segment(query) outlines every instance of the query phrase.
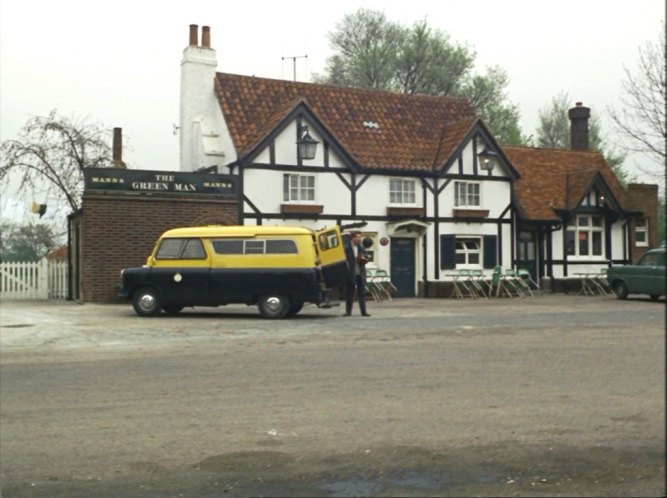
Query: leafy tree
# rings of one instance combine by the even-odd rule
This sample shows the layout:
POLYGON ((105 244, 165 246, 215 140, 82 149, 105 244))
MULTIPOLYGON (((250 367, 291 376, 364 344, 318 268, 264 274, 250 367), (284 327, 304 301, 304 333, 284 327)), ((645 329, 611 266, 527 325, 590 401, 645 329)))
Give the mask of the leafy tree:
POLYGON ((49 197, 50 202, 56 205, 66 204, 73 210, 79 210, 83 188, 83 172, 86 167, 112 167, 112 156, 106 131, 96 124, 89 124, 82 120, 74 120, 59 116, 54 109, 48 116, 30 118, 14 140, 6 140, 0 147, 0 182, 6 191, 9 187, 11 178, 18 178, 20 192, 34 194, 39 192, 49 197))
POLYGON ((478 113, 501 142, 517 145, 526 141, 520 131, 518 107, 508 102, 506 91, 509 80, 505 72, 498 67, 488 68, 486 74, 473 74, 475 52, 466 46, 452 42, 447 34, 430 27, 425 19, 409 27, 388 20, 384 14, 374 10, 360 9, 354 13, 346 15, 329 36, 330 42, 336 53, 328 59, 324 74, 314 76, 314 82, 395 91, 412 94, 417 93, 442 96, 456 96, 468 98, 478 113))
POLYGON ((376 89, 388 89, 394 84, 397 54, 403 40, 403 31, 397 24, 389 22, 384 14, 377 11, 365 9, 359 9, 356 14, 344 16, 343 21, 338 24, 336 31, 329 35, 331 44, 339 51, 327 61, 327 76, 321 78, 316 76, 316 81, 345 86, 357 86, 376 89))
POLYGON ((0 224, 0 259, 3 261, 38 261, 52 250, 58 246, 57 237, 52 227, 43 223, 33 223, 21 224, 5 221, 0 224))
MULTIPOLYGON (((570 139, 570 121, 568 115, 571 100, 567 92, 562 92, 552 99, 550 104, 542 108, 539 112, 539 121, 535 140, 538 147, 562 149, 567 149, 571 148, 570 139)), ((625 185, 636 180, 635 177, 628 172, 623 166, 625 155, 609 144, 603 136, 600 123, 596 115, 592 115, 589 121, 589 150, 601 152, 607 163, 614 171, 619 181, 625 185)))

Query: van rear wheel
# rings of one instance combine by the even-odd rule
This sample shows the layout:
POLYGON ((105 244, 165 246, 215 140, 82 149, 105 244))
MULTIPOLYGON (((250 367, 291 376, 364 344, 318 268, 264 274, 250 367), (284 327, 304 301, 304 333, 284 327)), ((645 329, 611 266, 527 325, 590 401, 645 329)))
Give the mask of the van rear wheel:
POLYGON ((141 316, 154 316, 160 313, 161 309, 161 305, 159 296, 155 290, 155 289, 148 287, 142 287, 133 293, 132 302, 135 312, 141 316))
POLYGON ((175 305, 171 304, 173 305, 167 305, 163 306, 163 310, 166 314, 173 315, 178 314, 183 308, 183 306, 179 305, 175 305))
POLYGON ((292 316, 297 314, 303 307, 304 303, 302 302, 298 302, 291 304, 291 305, 288 311, 287 316, 292 316))
POLYGON ((289 311, 291 305, 290 300, 287 296, 275 294, 269 294, 260 297, 258 301, 258 308, 261 315, 265 318, 271 318, 276 319, 285 317, 289 311))

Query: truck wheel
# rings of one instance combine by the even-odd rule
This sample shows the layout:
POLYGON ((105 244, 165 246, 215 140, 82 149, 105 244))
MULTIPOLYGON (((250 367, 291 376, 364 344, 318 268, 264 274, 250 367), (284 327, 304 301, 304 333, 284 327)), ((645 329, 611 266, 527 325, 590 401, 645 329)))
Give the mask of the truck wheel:
POLYGON ((132 302, 135 312, 141 316, 154 316, 160 313, 161 308, 160 299, 155 289, 148 287, 142 287, 133 293, 132 302))
POLYGON ((183 306, 179 305, 175 305, 171 304, 173 305, 166 305, 162 307, 163 311, 167 314, 174 315, 179 313, 183 308, 183 306))
POLYGON ((258 308, 261 315, 265 318, 283 318, 288 314, 291 305, 288 297, 282 295, 272 294, 260 296, 258 303, 258 308))
POLYGON ((297 314, 303 307, 304 303, 302 302, 296 302, 298 303, 293 303, 290 307, 288 311, 287 316, 293 316, 297 314))
POLYGON ((613 284, 613 290, 618 299, 624 300, 627 299, 628 294, 628 290, 626 285, 624 282, 620 281, 613 284))

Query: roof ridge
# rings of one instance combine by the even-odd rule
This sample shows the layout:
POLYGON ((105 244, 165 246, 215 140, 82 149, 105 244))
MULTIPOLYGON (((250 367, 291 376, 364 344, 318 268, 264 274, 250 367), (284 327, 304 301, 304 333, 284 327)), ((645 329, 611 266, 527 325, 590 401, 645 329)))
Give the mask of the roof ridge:
POLYGON ((458 97, 447 95, 441 96, 417 93, 413 94, 400 92, 396 91, 367 88, 361 87, 337 85, 329 83, 322 83, 294 81, 258 76, 251 76, 232 73, 220 72, 216 72, 216 75, 228 76, 235 77, 269 81, 296 86, 307 86, 326 87, 337 90, 352 91, 359 93, 364 93, 383 94, 397 96, 404 98, 437 99, 438 100, 444 99, 456 102, 464 102, 472 107, 468 99, 464 97, 458 97))
POLYGON ((515 149, 538 150, 544 151, 563 152, 572 153, 591 154, 602 155, 601 151, 589 150, 567 149, 561 148, 532 146, 520 145, 501 144, 502 149, 515 149))

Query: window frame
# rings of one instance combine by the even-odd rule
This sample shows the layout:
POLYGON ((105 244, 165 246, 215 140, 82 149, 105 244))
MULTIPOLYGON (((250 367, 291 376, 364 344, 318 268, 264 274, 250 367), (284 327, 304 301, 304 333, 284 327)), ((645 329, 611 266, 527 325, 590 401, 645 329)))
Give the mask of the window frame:
POLYGON ((568 225, 564 233, 565 243, 565 255, 568 259, 577 260, 591 260, 603 258, 605 254, 605 224, 604 215, 587 213, 585 214, 577 214, 574 218, 572 223, 568 225), (595 235, 599 235, 599 243, 600 249, 599 254, 593 254, 595 235), (582 241, 586 240, 588 249, 587 254, 581 254, 582 241), (573 241, 574 252, 570 253, 569 243, 573 241), (593 223, 595 218, 600 220, 599 226, 593 223), (586 224, 582 224, 585 218, 588 219, 586 224), (569 239, 572 234, 572 240, 569 239))
POLYGON ((236 256, 250 256, 269 255, 274 256, 299 255, 299 247, 295 240, 290 238, 215 238, 210 241, 214 254, 219 257, 236 256), (234 242, 241 244, 241 252, 220 252, 217 243, 234 242), (266 250, 271 247, 271 242, 289 242, 293 250, 289 251, 275 252, 266 250), (248 247, 257 246, 250 251, 248 251, 248 247), (261 251, 257 250, 261 247, 261 251))
POLYGON ((160 244, 155 253, 155 261, 197 260, 204 260, 208 258, 202 240, 197 237, 180 237, 178 238, 166 238, 161 241, 160 244), (178 242, 180 246, 175 256, 172 257, 161 255, 161 253, 167 244, 174 244, 178 242), (185 257, 188 250, 193 243, 201 250, 201 256, 197 257, 185 257))
POLYGON ((482 207, 482 182, 478 181, 472 181, 463 180, 454 182, 454 206, 458 209, 478 209, 482 207), (477 197, 478 204, 469 204, 470 197, 477 197), (477 187, 477 192, 470 192, 470 187, 477 187), (461 196, 460 189, 465 188, 465 193, 461 196), (465 203, 461 204, 461 199, 465 199, 465 203))
POLYGON ((640 247, 648 247, 649 245, 648 237, 649 233, 649 219, 646 217, 635 219, 635 246, 640 247), (639 242, 638 236, 642 232, 644 241, 639 242), (640 228, 639 222, 642 222, 641 229, 640 228))
POLYGON ((455 269, 483 269, 483 236, 472 236, 457 235, 455 238, 455 251, 454 255, 455 261, 455 269), (467 241, 468 242, 473 240, 477 242, 477 247, 475 251, 467 248, 462 251, 459 250, 458 245, 461 242, 467 241), (470 254, 477 254, 477 263, 470 263, 470 254), (458 260, 461 253, 465 258, 465 263, 460 263, 458 260))
POLYGON ((389 206, 417 206, 417 187, 416 180, 411 178, 389 178, 389 206), (400 182, 400 188, 398 189, 393 188, 395 182, 400 182), (406 185, 411 185, 412 187, 411 191, 405 188, 406 185), (413 201, 406 200, 406 196, 411 196, 413 201), (400 200, 394 200, 396 196, 400 196, 400 200))
POLYGON ((317 200, 317 174, 299 173, 283 173, 283 191, 282 198, 284 203, 295 204, 316 204, 317 200), (298 199, 292 199, 292 192, 293 188, 291 185, 291 178, 298 178, 299 185, 296 187, 298 194, 298 199), (312 189, 308 186, 304 187, 301 183, 302 178, 312 178, 312 182, 313 184, 312 189), (301 199, 303 191, 313 190, 312 191, 312 199, 301 199))

